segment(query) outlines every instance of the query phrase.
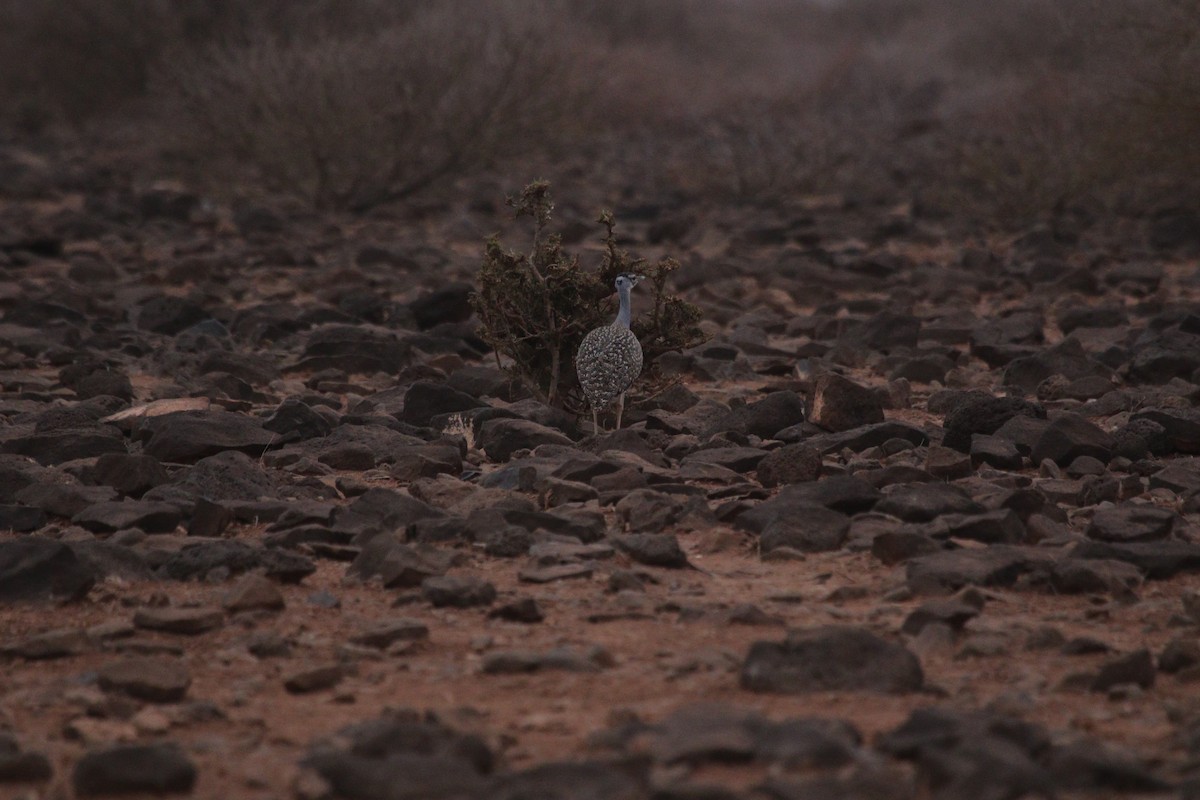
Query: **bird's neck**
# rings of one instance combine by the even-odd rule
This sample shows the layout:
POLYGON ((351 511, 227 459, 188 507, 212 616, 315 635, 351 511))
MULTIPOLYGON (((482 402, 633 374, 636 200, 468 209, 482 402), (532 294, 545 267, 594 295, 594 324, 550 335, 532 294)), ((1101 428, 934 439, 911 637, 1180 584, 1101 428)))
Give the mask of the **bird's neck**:
POLYGON ((619 290, 619 309, 614 324, 619 327, 629 328, 631 320, 631 311, 630 288, 626 287, 619 290))

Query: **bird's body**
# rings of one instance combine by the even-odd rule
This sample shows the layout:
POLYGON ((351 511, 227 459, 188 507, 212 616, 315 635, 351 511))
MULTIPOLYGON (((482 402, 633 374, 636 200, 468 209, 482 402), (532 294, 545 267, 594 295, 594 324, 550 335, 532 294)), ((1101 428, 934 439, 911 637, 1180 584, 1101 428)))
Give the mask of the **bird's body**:
POLYGON ((622 274, 615 280, 620 299, 620 308, 613 324, 594 329, 585 336, 576 355, 576 371, 593 414, 594 427, 598 431, 598 412, 606 408, 616 399, 619 403, 616 425, 619 429, 623 410, 624 394, 640 374, 643 364, 643 355, 640 342, 630 328, 630 290, 641 277, 622 274))

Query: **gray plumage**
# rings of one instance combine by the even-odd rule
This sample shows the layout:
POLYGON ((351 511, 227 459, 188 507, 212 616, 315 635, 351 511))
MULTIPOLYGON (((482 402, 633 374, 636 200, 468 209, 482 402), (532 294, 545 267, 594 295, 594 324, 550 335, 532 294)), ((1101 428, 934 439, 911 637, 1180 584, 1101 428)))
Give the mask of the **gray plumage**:
POLYGON ((598 412, 608 407, 614 400, 618 400, 617 427, 619 429, 623 410, 624 394, 640 374, 643 363, 643 355, 640 343, 629 327, 631 316, 630 290, 642 277, 637 275, 620 274, 614 282, 620 299, 619 311, 613 323, 590 331, 583 340, 576 356, 576 371, 593 415, 594 428, 598 431, 598 412))

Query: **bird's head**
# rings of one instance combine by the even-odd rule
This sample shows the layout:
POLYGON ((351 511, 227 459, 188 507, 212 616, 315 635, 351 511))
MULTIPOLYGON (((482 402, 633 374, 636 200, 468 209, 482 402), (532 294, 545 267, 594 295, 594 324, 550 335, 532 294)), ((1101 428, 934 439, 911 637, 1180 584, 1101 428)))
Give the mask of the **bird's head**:
POLYGON ((615 287, 618 292, 630 289, 638 284, 645 276, 639 274, 629 273, 622 273, 615 279, 615 287))

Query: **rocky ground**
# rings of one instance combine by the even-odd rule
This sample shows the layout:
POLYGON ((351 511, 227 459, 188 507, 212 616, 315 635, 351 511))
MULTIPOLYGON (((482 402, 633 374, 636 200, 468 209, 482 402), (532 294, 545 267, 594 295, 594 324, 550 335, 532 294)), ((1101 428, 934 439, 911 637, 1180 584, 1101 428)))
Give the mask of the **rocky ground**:
MULTIPOLYGON (((79 167, 8 153, 0 223, 0 531, 0 796, 33 799, 155 792, 234 798, 848 798, 1200 797, 1200 460, 1200 287, 1193 218, 1065 219, 1009 237, 963 237, 901 205, 882 215, 841 197, 803 198, 786 208, 719 212, 652 198, 616 208, 627 246, 648 257, 679 256, 678 291, 704 309, 709 342, 661 361, 676 385, 627 409, 628 428, 597 436, 513 386, 477 337, 466 298, 485 234, 506 225, 498 186, 398 217, 323 218, 275 204, 221 207, 173 186, 130 187, 79 167)), ((595 209, 578 200, 556 214, 569 244, 582 248, 595 209)))

